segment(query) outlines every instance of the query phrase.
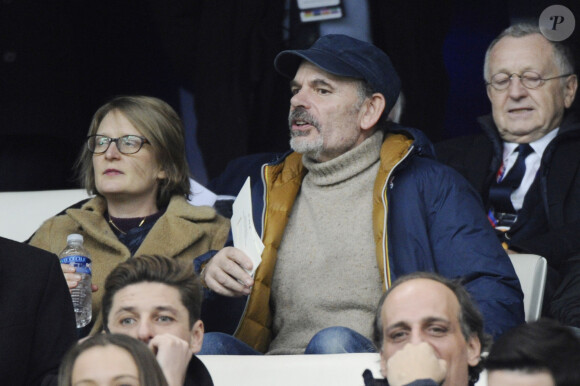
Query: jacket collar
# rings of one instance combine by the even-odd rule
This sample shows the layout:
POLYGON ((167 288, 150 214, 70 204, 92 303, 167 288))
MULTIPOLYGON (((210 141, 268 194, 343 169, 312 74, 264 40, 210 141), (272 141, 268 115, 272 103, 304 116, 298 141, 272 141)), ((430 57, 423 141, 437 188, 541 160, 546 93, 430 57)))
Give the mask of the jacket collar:
MULTIPOLYGON (((218 215, 213 208, 202 206, 198 207, 190 205, 183 196, 173 196, 165 214, 159 218, 144 241, 135 254, 141 254, 141 250, 147 250, 149 254, 164 254, 172 256, 178 255, 197 240, 203 237, 206 231, 204 223, 211 222, 218 215)), ((68 209, 67 213, 72 218, 92 237, 114 249, 124 255, 129 253, 128 249, 121 243, 110 228, 104 216, 106 209, 106 201, 101 197, 97 196, 83 205, 81 209, 68 209)))
MULTIPOLYGON (((546 149, 545 154, 543 158, 546 159, 550 157, 556 144, 568 138, 580 136, 580 123, 578 115, 573 112, 567 111, 564 116, 557 136, 551 142, 546 149)), ((477 118, 477 119, 484 133, 489 139, 493 145, 494 157, 494 161, 501 162, 501 158, 503 153, 503 141, 499 135, 498 129, 494 122, 491 114, 490 114, 477 118)))
MULTIPOLYGON (((580 127, 578 115, 574 112, 567 111, 565 114, 560 126, 559 132, 557 138, 570 135, 580 135, 580 127)), ((502 141, 497 128, 493 120, 493 116, 490 114, 478 117, 477 120, 481 126, 484 133, 494 144, 497 143, 501 145, 502 141)))
POLYGON ((436 159, 434 147, 432 143, 425 134, 420 130, 413 128, 406 127, 392 122, 387 130, 387 133, 403 134, 407 137, 413 140, 413 152, 425 157, 436 159))

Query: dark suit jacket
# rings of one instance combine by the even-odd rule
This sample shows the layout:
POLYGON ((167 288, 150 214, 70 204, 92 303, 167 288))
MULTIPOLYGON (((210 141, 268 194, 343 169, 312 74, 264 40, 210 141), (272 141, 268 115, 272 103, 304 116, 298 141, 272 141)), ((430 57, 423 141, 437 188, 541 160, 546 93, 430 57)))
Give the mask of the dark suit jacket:
MULTIPOLYGON (((508 242, 510 249, 520 252, 537 254, 546 257, 549 267, 544 297, 543 314, 557 319, 564 324, 580 327, 580 119, 576 114, 566 113, 557 136, 550 143, 544 152, 536 180, 526 195, 522 208, 518 213, 518 220, 509 232, 503 235, 508 242)), ((481 135, 457 138, 435 144, 438 159, 458 170, 480 193, 486 208, 489 207, 488 195, 490 186, 502 162, 503 144, 491 116, 479 118, 483 131, 481 135)))
MULTIPOLYGON (((559 268, 568 258, 577 257, 580 253, 580 169, 580 119, 575 114, 568 114, 562 123, 558 135, 549 145, 544 152, 536 181, 538 198, 530 205, 531 197, 526 196, 523 207, 518 216, 527 219, 510 231, 510 248, 525 253, 533 253, 545 256, 552 267, 559 268), (525 228, 525 223, 537 218, 540 208, 546 218, 545 230, 538 230, 538 226, 525 228)), ((481 135, 457 138, 435 144, 438 159, 460 172, 476 189, 482 197, 485 207, 489 207, 488 196, 490 185, 502 162, 503 145, 490 115, 479 119, 484 131, 481 135)))
POLYGON ((4 385, 39 385, 53 381, 64 353, 76 340, 76 324, 70 294, 57 257, 53 254, 37 248, 0 237, 0 383, 4 385))

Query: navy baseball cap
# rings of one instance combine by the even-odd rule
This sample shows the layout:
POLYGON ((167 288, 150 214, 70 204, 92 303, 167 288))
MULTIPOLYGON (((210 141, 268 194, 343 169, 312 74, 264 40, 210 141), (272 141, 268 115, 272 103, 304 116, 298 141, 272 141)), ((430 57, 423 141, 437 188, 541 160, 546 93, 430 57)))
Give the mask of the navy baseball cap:
POLYGON ((274 66, 279 73, 291 79, 295 76, 299 66, 304 59, 325 71, 334 75, 364 80, 370 84, 374 91, 383 94, 386 100, 385 113, 389 112, 395 104, 400 92, 401 82, 388 56, 379 48, 369 43, 342 34, 331 34, 320 37, 309 49, 301 50, 286 50, 279 53, 274 60, 274 66))

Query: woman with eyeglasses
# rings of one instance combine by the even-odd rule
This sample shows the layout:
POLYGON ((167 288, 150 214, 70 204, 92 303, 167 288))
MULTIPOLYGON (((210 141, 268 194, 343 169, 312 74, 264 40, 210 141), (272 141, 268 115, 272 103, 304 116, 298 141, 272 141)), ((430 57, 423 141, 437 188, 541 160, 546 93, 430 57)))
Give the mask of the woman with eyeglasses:
MULTIPOLYGON (((189 168, 186 159, 183 126, 176 112, 166 103, 156 98, 141 96, 122 96, 115 98, 97 110, 90 125, 86 146, 80 155, 77 165, 79 176, 88 193, 96 196, 79 207, 72 207, 46 221, 32 237, 30 244, 58 254, 66 245, 67 234, 78 233, 84 236, 84 245, 92 257, 93 316, 100 314, 102 292, 97 289, 103 285, 107 275, 115 266, 137 254, 160 255, 191 261, 207 251, 223 247, 229 231, 230 221, 217 214, 213 208, 192 206, 186 201, 190 194, 189 168)), ((63 263, 62 267, 70 289, 74 288, 80 280, 80 275, 75 273, 73 267, 63 263)))

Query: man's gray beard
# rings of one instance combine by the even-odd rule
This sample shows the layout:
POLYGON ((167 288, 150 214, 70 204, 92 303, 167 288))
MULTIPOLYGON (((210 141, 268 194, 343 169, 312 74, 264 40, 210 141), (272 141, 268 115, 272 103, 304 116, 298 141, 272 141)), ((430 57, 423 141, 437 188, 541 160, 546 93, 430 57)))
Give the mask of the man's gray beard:
POLYGON ((319 156, 323 149, 323 140, 322 136, 318 136, 315 140, 306 140, 300 131, 296 133, 298 134, 291 133, 290 146, 295 152, 303 154, 314 160, 318 160, 319 156))
POLYGON ((323 139, 320 135, 321 132, 319 123, 307 110, 302 107, 299 107, 289 113, 288 122, 290 129, 290 147, 298 153, 304 154, 317 161, 323 149, 323 139), (303 120, 309 123, 313 128, 307 132, 297 131, 292 131, 292 124, 294 120, 303 120), (319 135, 313 142, 301 137, 306 137, 310 134, 312 130, 316 130, 319 135))

